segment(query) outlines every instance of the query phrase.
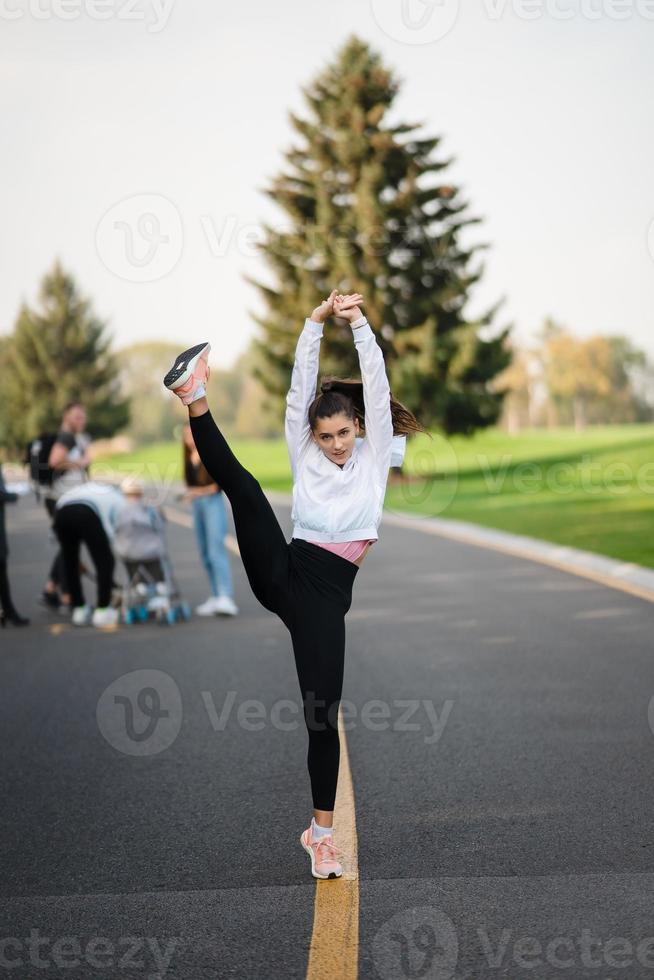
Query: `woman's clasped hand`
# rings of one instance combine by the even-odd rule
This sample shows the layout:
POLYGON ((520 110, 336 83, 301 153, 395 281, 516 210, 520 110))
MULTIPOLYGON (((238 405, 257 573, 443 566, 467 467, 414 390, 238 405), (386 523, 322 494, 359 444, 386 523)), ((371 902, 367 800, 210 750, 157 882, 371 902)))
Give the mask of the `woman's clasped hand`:
POLYGON ((363 315, 359 307, 363 302, 363 297, 361 293, 341 294, 334 289, 326 299, 312 311, 311 320, 317 323, 324 323, 329 316, 335 315, 351 322, 359 318, 363 315))

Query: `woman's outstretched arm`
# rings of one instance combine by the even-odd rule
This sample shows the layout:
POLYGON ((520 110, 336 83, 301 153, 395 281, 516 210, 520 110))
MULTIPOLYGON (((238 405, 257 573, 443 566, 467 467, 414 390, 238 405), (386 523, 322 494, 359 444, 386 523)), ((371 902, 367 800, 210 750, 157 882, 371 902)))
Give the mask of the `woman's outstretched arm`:
POLYGON ((367 320, 357 304, 362 298, 358 293, 335 300, 335 314, 349 320, 358 357, 363 388, 365 415, 365 440, 374 457, 379 481, 385 487, 391 462, 393 447, 393 426, 391 409, 390 388, 383 353, 367 320), (356 302, 352 304, 353 296, 356 302))
POLYGON ((295 480, 298 461, 311 439, 310 428, 308 422, 308 409, 316 394, 316 382, 319 364, 320 343, 323 333, 324 320, 333 312, 333 301, 336 294, 335 289, 325 301, 312 312, 311 317, 306 319, 297 343, 290 387, 286 398, 285 433, 292 474, 295 480))

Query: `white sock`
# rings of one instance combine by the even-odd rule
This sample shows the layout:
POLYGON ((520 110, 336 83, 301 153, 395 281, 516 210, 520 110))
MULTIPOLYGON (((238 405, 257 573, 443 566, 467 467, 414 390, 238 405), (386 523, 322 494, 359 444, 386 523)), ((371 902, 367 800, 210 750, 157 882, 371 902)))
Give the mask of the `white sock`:
POLYGON ((314 839, 333 834, 333 827, 323 827, 316 824, 315 820, 312 816, 311 828, 312 826, 312 835, 314 839))

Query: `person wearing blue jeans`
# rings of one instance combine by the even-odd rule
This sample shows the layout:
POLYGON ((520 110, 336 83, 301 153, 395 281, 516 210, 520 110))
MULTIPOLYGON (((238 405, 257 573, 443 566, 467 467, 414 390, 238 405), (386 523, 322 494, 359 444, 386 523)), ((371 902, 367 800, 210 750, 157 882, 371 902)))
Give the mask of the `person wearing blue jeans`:
POLYGON ((191 501, 194 525, 200 555, 210 582, 211 596, 195 609, 200 616, 222 615, 233 616, 239 612, 233 597, 233 584, 230 563, 225 544, 227 529, 227 514, 222 490, 208 474, 197 453, 190 426, 186 426, 184 432, 184 472, 187 489, 185 497, 191 501))

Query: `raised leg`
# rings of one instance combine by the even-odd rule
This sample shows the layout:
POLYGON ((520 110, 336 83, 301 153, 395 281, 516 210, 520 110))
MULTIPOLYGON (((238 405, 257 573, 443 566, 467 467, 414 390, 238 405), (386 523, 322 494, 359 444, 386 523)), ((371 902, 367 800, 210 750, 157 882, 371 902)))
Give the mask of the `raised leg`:
MULTIPOLYGON (((194 441, 203 464, 230 500, 241 557, 252 590, 259 602, 266 608, 278 614, 288 624, 288 612, 284 605, 285 585, 288 575, 288 546, 276 516, 259 483, 234 455, 208 410, 199 416, 190 411, 190 423, 194 441)), ((197 412, 198 402, 189 407, 197 412)))

